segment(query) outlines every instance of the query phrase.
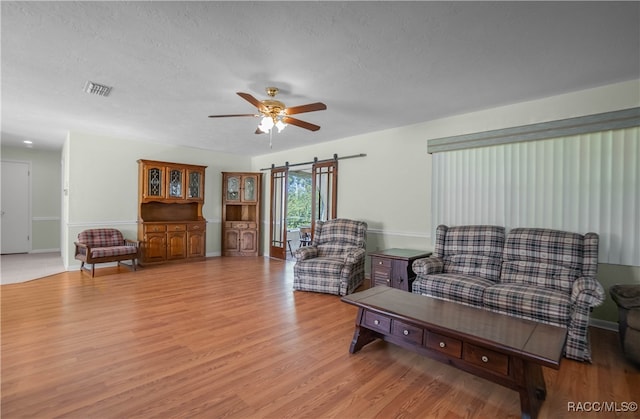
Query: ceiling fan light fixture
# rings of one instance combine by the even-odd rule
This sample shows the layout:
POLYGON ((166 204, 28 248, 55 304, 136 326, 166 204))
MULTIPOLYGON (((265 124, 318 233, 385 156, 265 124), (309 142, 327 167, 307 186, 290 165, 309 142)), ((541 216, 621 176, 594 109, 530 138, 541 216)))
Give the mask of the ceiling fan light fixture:
POLYGON ((263 132, 268 133, 274 125, 274 123, 271 117, 269 116, 264 116, 261 121, 260 125, 257 127, 263 132))
POLYGON ((286 127, 288 125, 284 123, 280 120, 278 120, 278 121, 275 125, 278 129, 278 133, 282 132, 286 127))

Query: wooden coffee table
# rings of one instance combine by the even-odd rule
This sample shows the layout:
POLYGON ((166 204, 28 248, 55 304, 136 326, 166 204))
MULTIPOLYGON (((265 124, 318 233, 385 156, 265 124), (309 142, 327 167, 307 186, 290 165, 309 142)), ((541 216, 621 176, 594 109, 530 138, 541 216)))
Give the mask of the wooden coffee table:
POLYGON ((359 307, 354 335, 348 352, 356 353, 365 345, 376 339, 381 339, 403 347, 519 392, 522 418, 536 418, 547 393, 541 366, 559 369, 566 335, 566 329, 496 313, 481 309, 406 292, 385 286, 378 286, 364 291, 342 297, 342 301, 359 307))

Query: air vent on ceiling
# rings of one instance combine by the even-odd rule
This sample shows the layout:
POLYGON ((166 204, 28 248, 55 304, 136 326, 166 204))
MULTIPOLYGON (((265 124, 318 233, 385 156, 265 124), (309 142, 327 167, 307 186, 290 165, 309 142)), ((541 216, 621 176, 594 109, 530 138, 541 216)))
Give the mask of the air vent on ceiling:
POLYGON ((86 93, 98 95, 103 96, 108 96, 112 88, 112 87, 104 85, 99 84, 91 81, 87 81, 85 85, 84 90, 86 93))

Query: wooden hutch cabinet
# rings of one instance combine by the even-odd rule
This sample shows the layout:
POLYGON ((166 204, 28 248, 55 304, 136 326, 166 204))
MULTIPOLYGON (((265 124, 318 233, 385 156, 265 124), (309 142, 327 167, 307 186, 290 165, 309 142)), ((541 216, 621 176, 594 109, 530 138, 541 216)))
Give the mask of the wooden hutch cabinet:
POLYGON ((250 173, 222 172, 223 181, 222 194, 222 256, 258 256, 259 252, 260 222, 260 210, 262 173, 250 173))
POLYGON ((200 166, 138 159, 139 171, 138 239, 141 244, 140 265, 176 261, 189 261, 205 259, 206 221, 202 215, 202 207, 204 203, 204 183, 206 166, 200 166))

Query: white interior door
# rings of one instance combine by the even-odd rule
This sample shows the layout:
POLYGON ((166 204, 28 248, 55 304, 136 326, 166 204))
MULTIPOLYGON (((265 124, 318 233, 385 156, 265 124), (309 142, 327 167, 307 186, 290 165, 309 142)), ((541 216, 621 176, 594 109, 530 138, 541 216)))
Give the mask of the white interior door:
POLYGON ((2 161, 1 166, 1 231, 1 246, 0 250, 1 254, 22 253, 30 252, 30 178, 30 162, 2 161))

